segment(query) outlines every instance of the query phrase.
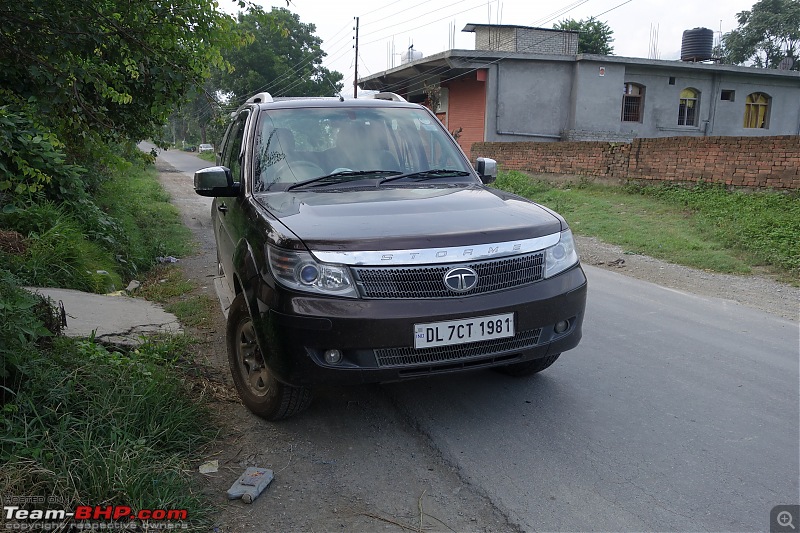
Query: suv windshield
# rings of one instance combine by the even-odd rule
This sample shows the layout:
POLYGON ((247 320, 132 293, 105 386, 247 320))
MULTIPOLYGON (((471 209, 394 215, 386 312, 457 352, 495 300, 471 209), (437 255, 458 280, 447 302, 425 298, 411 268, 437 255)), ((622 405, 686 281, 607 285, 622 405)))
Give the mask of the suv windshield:
POLYGON ((450 137, 437 120, 424 110, 405 107, 367 108, 302 108, 267 110, 261 112, 256 139, 254 191, 285 190, 290 186, 324 176, 341 174, 344 179, 318 180, 317 185, 350 183, 364 179, 382 179, 392 175, 402 175, 432 170, 453 170, 452 176, 460 180, 472 175, 470 167, 450 137))

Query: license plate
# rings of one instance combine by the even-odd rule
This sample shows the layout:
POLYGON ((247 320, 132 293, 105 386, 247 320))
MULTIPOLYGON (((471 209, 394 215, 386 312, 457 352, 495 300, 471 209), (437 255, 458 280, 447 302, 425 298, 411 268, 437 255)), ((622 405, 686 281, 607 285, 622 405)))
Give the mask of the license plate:
POLYGON ((515 335, 514 313, 430 323, 414 324, 414 344, 416 349, 448 345, 456 345, 486 340, 510 337, 515 335))

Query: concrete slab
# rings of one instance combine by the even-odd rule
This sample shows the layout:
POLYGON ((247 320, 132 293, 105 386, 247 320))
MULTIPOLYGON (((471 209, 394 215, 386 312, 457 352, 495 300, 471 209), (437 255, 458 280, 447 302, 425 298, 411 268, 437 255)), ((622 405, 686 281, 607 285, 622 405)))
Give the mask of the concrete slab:
POLYGON ((29 291, 48 297, 56 303, 62 301, 67 317, 67 326, 63 331, 65 335, 72 337, 90 337, 94 331, 96 340, 122 346, 136 346, 142 342, 142 337, 158 333, 182 333, 180 324, 174 315, 165 311, 158 305, 145 300, 121 295, 101 295, 66 289, 28 287, 29 291))

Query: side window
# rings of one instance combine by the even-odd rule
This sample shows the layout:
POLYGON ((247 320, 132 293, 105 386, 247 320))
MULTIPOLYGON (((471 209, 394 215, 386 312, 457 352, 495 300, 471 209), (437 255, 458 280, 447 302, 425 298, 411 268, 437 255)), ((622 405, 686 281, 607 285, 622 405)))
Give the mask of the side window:
POLYGON ((770 98, 767 94, 756 92, 748 95, 746 99, 744 121, 744 128, 760 128, 764 129, 768 128, 769 111, 770 103, 770 98))
POLYGON ((231 171, 234 182, 240 182, 242 177, 241 174, 241 152, 246 121, 248 114, 243 112, 231 126, 227 136, 223 154, 221 161, 222 165, 228 167, 231 171))
POLYGON ((643 112, 645 87, 641 85, 633 83, 625 83, 622 104, 622 111, 621 120, 624 122, 642 122, 643 118, 643 112))
POLYGON ((678 125, 693 126, 697 126, 697 112, 699 101, 699 92, 691 88, 685 88, 680 95, 679 104, 678 125))

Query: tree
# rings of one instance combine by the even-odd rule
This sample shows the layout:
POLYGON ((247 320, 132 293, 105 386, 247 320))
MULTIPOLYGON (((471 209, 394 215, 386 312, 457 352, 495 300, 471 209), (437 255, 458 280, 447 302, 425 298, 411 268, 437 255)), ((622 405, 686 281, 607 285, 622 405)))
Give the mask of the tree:
POLYGON ((613 32, 607 24, 591 17, 585 20, 566 19, 559 22, 554 25, 554 29, 563 30, 579 31, 578 44, 578 53, 609 55, 613 54, 613 47, 611 44, 613 41, 613 32))
MULTIPOLYGON (((724 62, 736 64, 748 64, 761 68, 777 68, 784 58, 792 58, 796 60, 800 54, 800 0, 760 0, 748 11, 743 11, 737 14, 738 28, 725 34, 722 39, 722 57, 724 62)), ((796 61, 793 70, 800 70, 800 65, 796 61)))
POLYGON ((107 140, 146 138, 158 130, 191 87, 202 84, 213 65, 223 69, 226 65, 220 50, 246 40, 236 29, 233 18, 221 12, 214 0, 165 0, 153 1, 107 0, 16 0, 0 4, 0 89, 4 102, 35 107, 37 114, 69 145, 77 145, 90 133, 107 140))
POLYGON ((313 35, 315 25, 301 23, 297 15, 284 8, 274 8, 268 13, 257 7, 251 7, 247 12, 239 13, 238 18, 239 29, 252 35, 254 39, 249 45, 230 52, 224 57, 233 67, 233 73, 224 73, 215 79, 218 90, 231 94, 232 99, 238 103, 245 98, 257 92, 266 90, 274 96, 330 96, 342 90, 342 74, 323 67, 322 60, 326 55, 321 48, 321 39, 313 35))

